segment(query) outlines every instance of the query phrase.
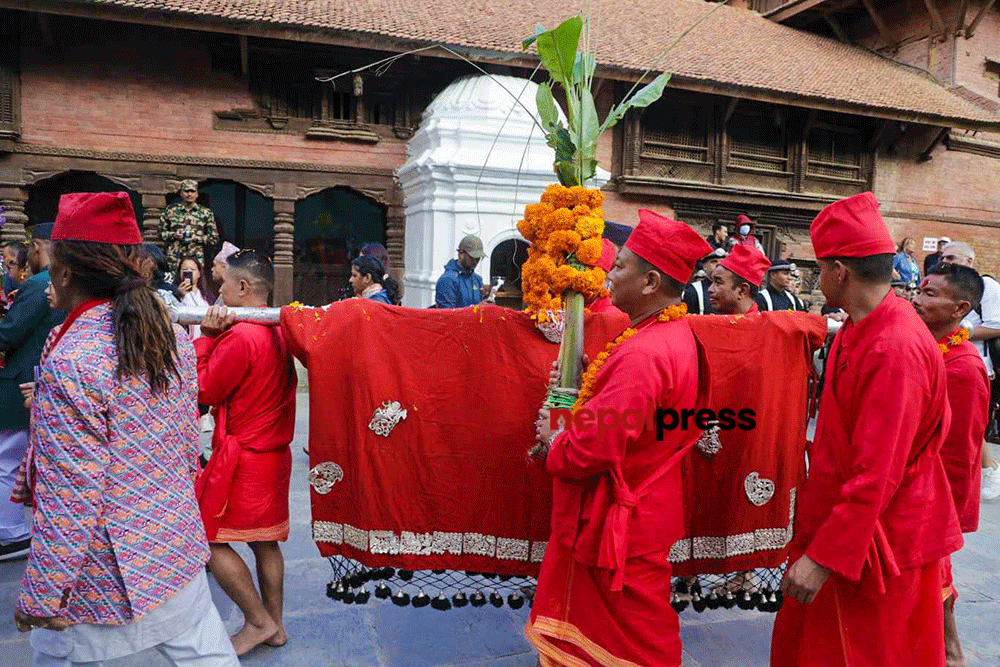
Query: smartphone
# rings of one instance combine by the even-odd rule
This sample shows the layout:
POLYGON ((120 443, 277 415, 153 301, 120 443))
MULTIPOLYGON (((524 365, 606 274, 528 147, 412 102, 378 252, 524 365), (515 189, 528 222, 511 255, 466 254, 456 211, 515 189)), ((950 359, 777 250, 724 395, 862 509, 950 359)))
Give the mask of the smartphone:
POLYGON ((186 280, 193 284, 193 271, 188 270, 182 272, 182 281, 186 280))

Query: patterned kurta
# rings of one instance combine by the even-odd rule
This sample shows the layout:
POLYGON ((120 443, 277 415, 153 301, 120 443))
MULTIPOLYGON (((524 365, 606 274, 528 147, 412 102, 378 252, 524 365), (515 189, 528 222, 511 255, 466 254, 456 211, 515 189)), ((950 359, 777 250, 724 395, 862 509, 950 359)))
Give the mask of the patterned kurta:
POLYGON ((204 248, 219 243, 219 235, 213 212, 206 207, 196 204, 188 211, 181 202, 167 208, 161 216, 160 227, 160 237, 170 272, 176 271, 181 260, 187 256, 196 257, 200 264, 204 265, 204 248))
POLYGON ((192 345, 177 327, 179 381, 174 377, 167 392, 153 395, 145 378, 118 379, 111 306, 105 303, 82 313, 43 361, 33 403, 30 437, 34 511, 31 550, 17 607, 29 616, 58 616, 75 623, 118 625, 134 622, 170 598, 194 578, 208 560, 209 551, 194 492, 194 480, 198 471, 197 388, 196 365, 192 345))

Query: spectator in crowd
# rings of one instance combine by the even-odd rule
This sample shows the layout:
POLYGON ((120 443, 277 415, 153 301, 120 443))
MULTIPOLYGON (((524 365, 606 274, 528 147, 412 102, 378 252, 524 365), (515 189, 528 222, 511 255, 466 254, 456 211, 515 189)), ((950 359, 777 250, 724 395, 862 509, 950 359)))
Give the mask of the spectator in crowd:
POLYGON ((142 271, 147 265, 133 209, 126 193, 64 194, 52 235, 51 300, 54 307, 71 313, 48 344, 32 399, 31 440, 16 495, 34 507, 30 554, 15 611, 15 622, 21 632, 31 631, 36 666, 96 665, 155 647, 171 664, 235 667, 239 664, 211 596, 204 566, 210 556, 194 492, 198 435, 195 427, 197 383, 194 351, 179 327, 170 326, 142 271))
POLYGON ((946 245, 951 242, 950 238, 943 236, 939 238, 939 239, 936 245, 936 252, 927 255, 924 260, 923 265, 923 275, 928 275, 931 269, 940 261, 942 248, 946 245))
POLYGON ((196 257, 184 257, 177 268, 174 284, 177 290, 182 296, 181 305, 195 307, 206 307, 213 304, 215 298, 209 288, 208 279, 196 257))
POLYGON ((0 324, 0 351, 4 356, 4 364, 0 371, 0 471, 0 561, 26 556, 30 543, 29 530, 22 507, 10 501, 15 476, 28 445, 29 414, 19 385, 34 382, 34 371, 39 362, 49 331, 63 321, 65 313, 52 309, 46 296, 50 281, 49 272, 51 223, 41 223, 34 226, 29 257, 34 273, 17 291, 14 299, 0 324))
POLYGON ((692 284, 686 287, 683 296, 683 301, 687 306, 689 314, 713 314, 714 312, 711 301, 708 296, 708 291, 712 283, 712 276, 715 269, 718 265, 728 254, 724 247, 716 247, 712 252, 700 260, 701 268, 692 284))
POLYGON ((352 261, 351 274, 349 281, 355 296, 369 299, 387 304, 399 305, 398 287, 395 280, 386 273, 382 265, 374 255, 362 255, 352 261))
POLYGON ((151 264, 151 285, 168 310, 172 311, 179 307, 184 296, 175 286, 166 281, 166 277, 169 267, 167 260, 161 250, 155 244, 145 244, 144 248, 151 264))
POLYGON ((214 216, 211 210, 197 203, 198 191, 197 181, 191 179, 182 180, 180 191, 181 201, 166 208, 161 216, 159 232, 168 266, 176 267, 184 256, 196 257, 201 265, 204 261, 205 246, 215 246, 219 241, 219 235, 214 216))
POLYGON ((478 236, 468 234, 460 241, 457 259, 452 259, 446 264, 444 273, 438 280, 436 286, 435 306, 439 308, 458 308, 476 305, 490 293, 490 286, 484 286, 481 278, 474 270, 485 255, 482 242, 478 236))
POLYGON ((746 245, 754 248, 763 254, 764 250, 759 240, 753 233, 755 224, 747 215, 738 215, 736 222, 736 230, 729 240, 729 245, 730 249, 736 245, 746 245))
POLYGON ((914 254, 916 251, 917 244, 915 239, 911 237, 905 237, 898 245, 897 252, 893 260, 893 278, 901 280, 907 283, 919 283, 921 276, 920 269, 914 254))
POLYGON ((211 275, 212 281, 217 288, 223 282, 223 274, 227 264, 227 259, 234 254, 239 251, 238 247, 228 241, 224 241, 222 247, 213 260, 211 275))
POLYGON ((729 243, 729 235, 728 226, 722 222, 716 222, 712 227, 712 233, 705 238, 714 250, 720 248, 724 250, 728 249, 729 243))
POLYGON ((782 310, 807 311, 806 307, 802 300, 791 291, 793 280, 792 273, 797 267, 786 259, 778 259, 773 261, 768 269, 762 288, 756 295, 755 300, 760 311, 777 311, 782 310))
POLYGON ((390 264, 387 249, 380 243, 371 242, 363 244, 358 256, 371 256, 377 259, 388 275, 390 268, 390 264))
POLYGON ((736 316, 760 311, 754 299, 770 263, 764 255, 751 246, 737 244, 726 258, 722 260, 714 270, 712 276, 712 283, 708 292, 714 313, 736 316))
POLYGON ((801 292, 802 281, 801 274, 798 268, 793 265, 793 267, 790 273, 792 279, 788 289, 788 291, 797 296, 801 292))
POLYGON ((3 291, 6 295, 17 289, 25 279, 23 275, 24 266, 20 260, 22 253, 26 254, 27 248, 25 244, 18 241, 10 241, 3 244, 2 258, 4 271, 3 284, 3 291))
MULTIPOLYGON (((992 276, 982 275, 984 286, 983 295, 978 308, 974 308, 965 320, 971 332, 970 339, 980 354, 993 387, 990 421, 996 418, 997 389, 996 372, 1000 362, 996 354, 1000 341, 1000 284, 992 276)), ((1000 496, 1000 463, 994 457, 988 446, 984 446, 982 452, 982 499, 993 500, 1000 496)), ((940 263, 952 263, 972 267, 975 263, 975 252, 969 244, 961 242, 952 242, 942 247, 940 263)))
MULTIPOLYGON (((239 656, 264 643, 280 647, 287 642, 283 625, 283 558, 278 543, 289 536, 289 487, 292 463, 289 445, 293 439, 295 421, 296 375, 289 350, 280 328, 252 323, 235 323, 224 307, 212 306, 201 324, 203 336, 194 342, 198 356, 199 402, 215 407, 216 427, 213 437, 213 453, 197 484, 198 499, 212 553, 209 567, 223 589, 242 611, 246 624, 231 639, 239 656), (246 543, 255 556, 259 593, 244 559, 231 547, 231 543, 246 543)), ((271 261, 252 250, 241 250, 228 258, 220 292, 227 306, 261 308, 267 305, 275 276, 271 261)))

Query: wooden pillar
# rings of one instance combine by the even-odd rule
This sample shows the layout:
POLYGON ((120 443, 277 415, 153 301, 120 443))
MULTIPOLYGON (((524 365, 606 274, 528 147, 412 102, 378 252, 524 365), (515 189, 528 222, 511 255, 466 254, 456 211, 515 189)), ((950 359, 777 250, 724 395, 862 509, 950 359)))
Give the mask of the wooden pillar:
POLYGON ((25 228, 28 218, 25 212, 25 207, 28 196, 27 188, 21 185, 12 184, 0 186, 0 202, 6 222, 0 230, 0 241, 24 241, 26 236, 25 228))
POLYGON ((142 198, 144 213, 141 223, 141 231, 145 242, 160 244, 159 231, 160 217, 166 207, 166 199, 167 189, 165 177, 156 175, 141 175, 139 192, 142 198))
POLYGON ((273 306, 283 306, 293 301, 294 241, 294 218, 296 199, 296 184, 279 183, 275 185, 274 216, 274 255, 275 285, 273 297, 273 306))

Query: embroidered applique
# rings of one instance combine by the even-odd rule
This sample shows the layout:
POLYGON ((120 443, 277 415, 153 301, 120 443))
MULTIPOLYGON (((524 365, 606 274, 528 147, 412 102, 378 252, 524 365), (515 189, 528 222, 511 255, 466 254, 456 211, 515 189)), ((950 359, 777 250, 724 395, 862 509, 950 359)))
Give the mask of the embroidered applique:
POLYGON ((398 401, 385 401, 380 408, 376 408, 373 417, 368 426, 368 428, 380 436, 387 437, 400 421, 406 419, 407 415, 407 410, 403 409, 401 405, 398 401))
POLYGON ((775 485, 773 481, 768 479, 760 478, 757 472, 751 472, 746 478, 744 482, 744 488, 747 496, 751 503, 757 506, 762 506, 768 502, 773 496, 775 491, 775 485))
POLYGON ((344 476, 343 470, 338 464, 331 462, 325 462, 317 465, 310 470, 308 476, 309 483, 317 493, 324 495, 330 492, 335 484, 343 480, 344 476))
POLYGON ((562 312, 557 312, 547 311, 548 322, 537 322, 536 326, 540 330, 547 340, 553 343, 559 343, 562 339, 564 327, 562 312))
POLYGON ((705 430, 696 443, 696 447, 707 457, 711 457, 718 453, 722 448, 722 444, 718 434, 720 429, 717 423, 713 423, 709 429, 705 430))

